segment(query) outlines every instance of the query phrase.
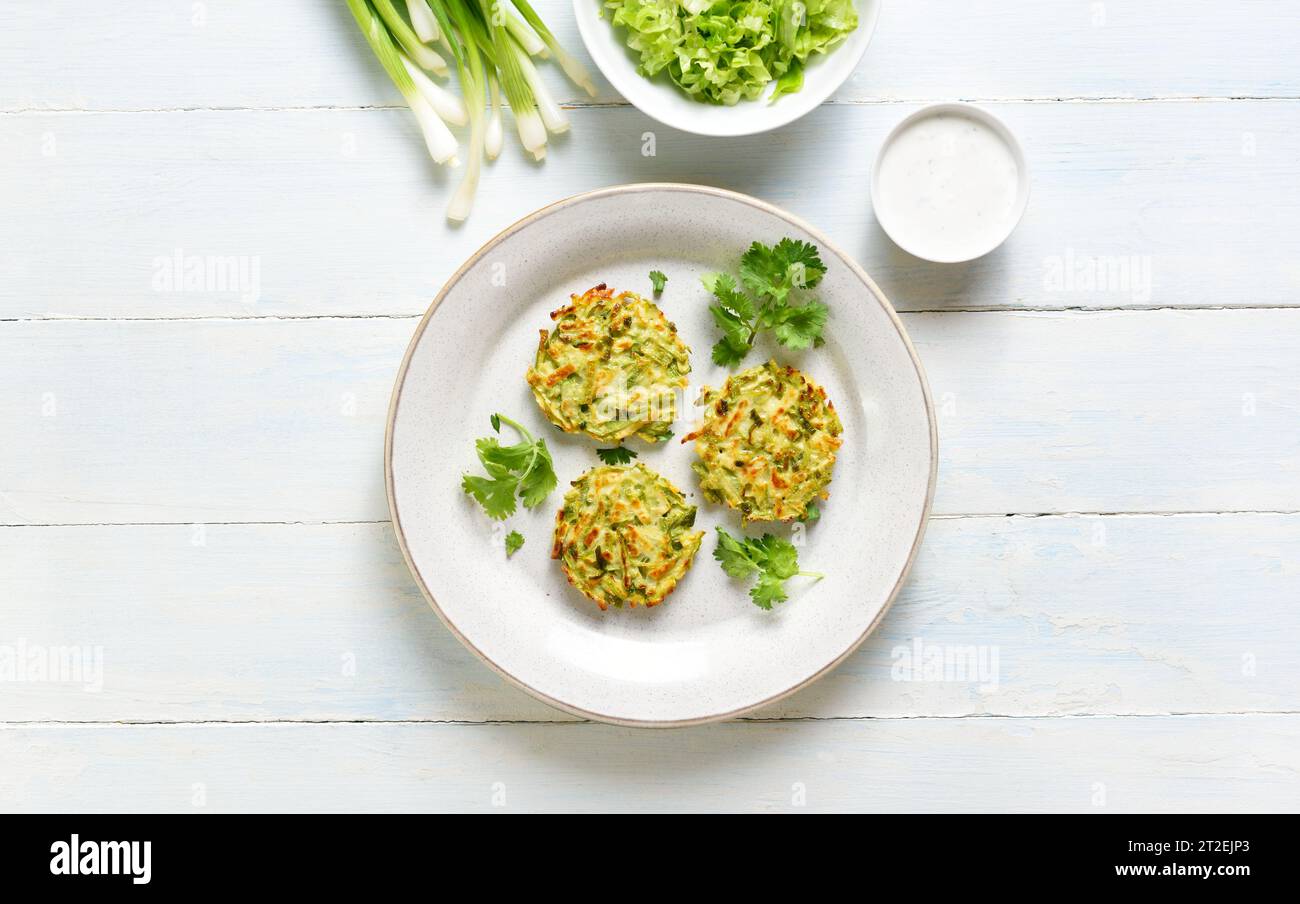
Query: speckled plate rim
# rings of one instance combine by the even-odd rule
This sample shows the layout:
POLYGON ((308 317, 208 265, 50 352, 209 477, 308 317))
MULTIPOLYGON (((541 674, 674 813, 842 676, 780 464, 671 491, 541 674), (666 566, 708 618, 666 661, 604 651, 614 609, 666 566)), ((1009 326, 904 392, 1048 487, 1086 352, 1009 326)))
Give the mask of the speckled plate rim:
POLYGON ((385 487, 393 528, 402 556, 422 595, 449 631, 471 652, 507 682, 560 711, 594 721, 628 727, 665 728, 693 726, 734 719, 784 699, 817 681, 853 654, 883 620, 910 573, 926 531, 937 482, 938 456, 937 427, 930 389, 922 363, 895 309, 863 268, 821 232, 799 218, 778 207, 748 195, 714 187, 680 183, 630 183, 586 192, 557 201, 521 218, 488 240, 457 269, 436 295, 413 334, 396 375, 385 427, 384 470, 385 487), (639 720, 620 718, 576 707, 529 686, 485 655, 452 622, 429 590, 409 550, 395 494, 392 460, 395 418, 411 359, 436 309, 472 267, 505 239, 561 210, 611 196, 632 195, 655 191, 705 194, 738 202, 775 216, 812 235, 822 250, 839 258, 870 291, 896 329, 908 353, 921 388, 929 430, 930 457, 926 496, 908 557, 882 608, 864 631, 848 645, 844 651, 807 678, 786 689, 754 703, 724 712, 680 720, 639 720))

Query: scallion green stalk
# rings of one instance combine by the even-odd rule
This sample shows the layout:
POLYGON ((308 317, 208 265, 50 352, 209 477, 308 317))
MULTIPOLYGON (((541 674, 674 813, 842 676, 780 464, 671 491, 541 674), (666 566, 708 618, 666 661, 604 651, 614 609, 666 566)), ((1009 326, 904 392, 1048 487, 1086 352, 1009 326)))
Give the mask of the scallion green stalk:
POLYGON ((485 138, 485 152, 489 160, 495 160, 501 152, 503 145, 503 128, 501 106, 500 88, 495 75, 489 74, 488 78, 489 96, 489 107, 485 138))
POLYGON ((548 132, 555 134, 566 132, 570 126, 566 116, 549 91, 536 67, 521 47, 517 61, 525 80, 532 91, 543 123, 548 132))
POLYGON ((464 65, 464 55, 454 30, 450 15, 445 8, 443 0, 428 0, 428 5, 438 26, 439 34, 439 41, 442 45, 458 64, 458 73, 460 65, 464 65))
POLYGON ((401 55, 380 18, 366 0, 345 0, 372 50, 414 114, 419 124, 431 157, 437 162, 454 166, 458 165, 456 154, 458 146, 455 138, 433 108, 420 92, 404 66, 401 55))
POLYGON ((514 5, 537 34, 554 55, 555 59, 573 83, 594 97, 597 93, 594 83, 585 67, 563 49, 553 35, 530 5, 527 0, 512 0, 514 5))
POLYGON ((444 122, 459 126, 468 123, 468 117, 464 102, 461 98, 434 82, 405 54, 399 54, 405 69, 420 93, 444 122))
POLYGON ((456 0, 450 0, 449 18, 460 31, 463 41, 457 41, 456 36, 450 33, 449 22, 440 21, 444 29, 444 36, 450 40, 457 63, 470 121, 470 156, 464 177, 454 193, 446 213, 447 218, 456 223, 466 219, 471 211, 484 155, 486 98, 484 88, 486 74, 473 33, 470 11, 456 0))
POLYGON ((390 0, 370 0, 376 10, 394 39, 419 66, 445 78, 449 71, 443 58, 424 44, 397 11, 390 0))
POLYGON ((491 57, 498 69, 501 87, 513 114, 521 144, 537 160, 542 160, 546 154, 547 129, 538 110, 533 92, 523 72, 521 59, 527 59, 493 11, 496 0, 477 0, 482 19, 479 23, 485 34, 491 57))
POLYGON ((431 44, 439 41, 441 34, 437 21, 426 0, 406 0, 406 7, 413 29, 420 41, 426 44, 431 44))
POLYGON ((437 161, 456 165, 457 143, 446 124, 470 125, 468 166, 447 207, 447 217, 454 222, 464 220, 471 210, 484 158, 496 160, 504 144, 503 105, 509 104, 522 146, 539 161, 546 155, 547 134, 566 131, 570 124, 531 57, 555 59, 573 82, 594 96, 596 89, 584 67, 563 50, 527 0, 405 0, 405 19, 394 0, 345 0, 372 50, 418 120, 431 156, 437 161), (460 87, 459 96, 431 80, 425 72, 448 75, 448 61, 428 45, 440 43, 456 68, 460 87))
POLYGON ((549 51, 545 44, 531 28, 523 22, 514 10, 505 9, 505 27, 516 40, 528 55, 546 59, 549 55, 549 51))

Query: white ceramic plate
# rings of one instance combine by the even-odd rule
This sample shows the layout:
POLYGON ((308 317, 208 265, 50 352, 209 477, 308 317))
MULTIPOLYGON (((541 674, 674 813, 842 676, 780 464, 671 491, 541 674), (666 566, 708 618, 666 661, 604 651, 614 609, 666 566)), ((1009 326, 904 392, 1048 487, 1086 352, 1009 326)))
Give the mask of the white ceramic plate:
MULTIPOLYGON (((682 725, 732 717, 779 699, 822 675, 855 649, 879 621, 903 582, 921 540, 935 482, 937 451, 932 407, 921 365, 892 307, 862 269, 809 226, 776 208, 745 195, 690 185, 642 184, 600 190, 556 203, 521 220, 485 245, 450 278, 417 329, 396 380, 386 438, 386 483, 396 535, 418 584, 450 630, 500 674, 544 701, 571 713, 623 725, 682 725), (693 567, 665 603, 653 609, 601 610, 567 584, 550 551, 554 515, 570 482, 598 462, 591 440, 561 433, 545 420, 524 381, 542 329, 550 326, 549 312, 599 282, 649 295, 648 271, 659 268, 669 279, 659 304, 692 350, 691 404, 703 384, 719 385, 728 373, 710 362, 709 348, 716 339, 700 274, 734 267, 751 240, 774 243, 785 235, 817 244, 828 269, 817 294, 831 307, 828 342, 821 348, 795 354, 762 342, 745 364, 759 364, 769 355, 803 369, 825 387, 844 423, 843 444, 821 520, 806 529, 800 565, 828 574, 821 582, 791 579, 791 600, 768 612, 749 602, 746 583, 726 577, 713 558, 716 524, 738 532, 736 513, 702 500, 692 471, 693 445, 631 443, 643 463, 669 477, 699 505, 696 526, 708 532, 693 567), (493 411, 516 418, 548 441, 561 485, 538 509, 521 510, 505 524, 525 534, 527 544, 507 561, 501 531, 460 488, 461 473, 479 471, 473 440, 489 434, 493 411)), ((698 409, 689 403, 678 413, 678 437, 697 422, 698 409)))
POLYGON ((862 58, 874 31, 881 0, 857 0, 860 24, 843 42, 828 53, 814 56, 807 66, 802 90, 782 97, 772 105, 768 101, 772 86, 762 98, 729 106, 705 104, 691 99, 665 76, 650 80, 637 73, 637 55, 627 48, 625 30, 613 28, 607 16, 601 17, 601 0, 574 0, 574 9, 581 37, 592 59, 609 83, 628 101, 650 117, 682 131, 711 136, 739 136, 771 130, 794 121, 821 104, 847 80, 862 58))

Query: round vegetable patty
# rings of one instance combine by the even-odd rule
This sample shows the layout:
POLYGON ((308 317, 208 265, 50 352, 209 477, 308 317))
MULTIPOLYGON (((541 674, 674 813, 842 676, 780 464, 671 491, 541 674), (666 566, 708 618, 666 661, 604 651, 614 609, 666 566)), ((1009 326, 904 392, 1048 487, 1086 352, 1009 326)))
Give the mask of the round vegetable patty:
POLYGON ((558 559, 568 580, 603 610, 624 605, 653 607, 663 601, 690 567, 704 534, 693 530, 696 509, 670 481, 639 463, 632 467, 604 466, 593 468, 573 482, 556 517, 552 558, 558 559))
POLYGON ((631 292, 616 293, 602 283, 550 314, 555 323, 553 331, 542 330, 534 365, 525 376, 541 409, 550 421, 568 433, 582 432, 602 442, 615 443, 634 435, 650 442, 665 442, 671 435, 678 391, 686 388, 690 350, 677 335, 677 330, 655 304, 631 292))
POLYGON ((692 466, 700 478, 702 491, 709 501, 725 503, 741 512, 744 521, 785 521, 808 518, 814 501, 826 498, 842 430, 841 422, 824 390, 799 370, 772 362, 730 376, 720 391, 705 387, 697 404, 705 406, 704 424, 681 441, 695 440, 699 460, 692 466))

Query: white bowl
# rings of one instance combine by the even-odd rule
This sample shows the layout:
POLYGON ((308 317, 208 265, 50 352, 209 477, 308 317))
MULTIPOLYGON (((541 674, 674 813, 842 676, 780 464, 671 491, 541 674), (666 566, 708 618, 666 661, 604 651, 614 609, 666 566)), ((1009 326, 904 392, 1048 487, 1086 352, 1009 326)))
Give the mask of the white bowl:
POLYGON ((870 192, 877 221, 894 243, 913 256, 936 263, 960 263, 979 258, 1001 245, 1012 233, 1023 217, 1030 193, 1030 182, 1027 162, 1022 147, 1014 134, 1001 119, 984 109, 967 103, 948 102, 928 105, 907 116, 890 131, 877 152, 871 173, 870 192), (989 232, 986 242, 963 254, 955 255, 942 253, 914 235, 908 236, 899 226, 894 212, 881 202, 881 163, 890 147, 901 134, 922 120, 940 115, 961 116, 983 124, 1002 140, 1018 168, 1016 194, 1010 213, 1000 228, 989 232))
POLYGON ((861 60, 874 31, 881 0, 857 0, 859 26, 827 54, 814 55, 807 66, 802 89, 771 104, 767 99, 774 87, 770 85, 762 98, 741 102, 729 107, 694 101, 663 74, 651 81, 637 72, 637 57, 625 44, 626 30, 613 26, 608 17, 601 17, 602 0, 573 0, 579 32, 590 55, 608 82, 629 102, 649 116, 666 125, 687 132, 709 136, 739 136, 769 131, 794 121, 821 104, 847 80, 861 60))

